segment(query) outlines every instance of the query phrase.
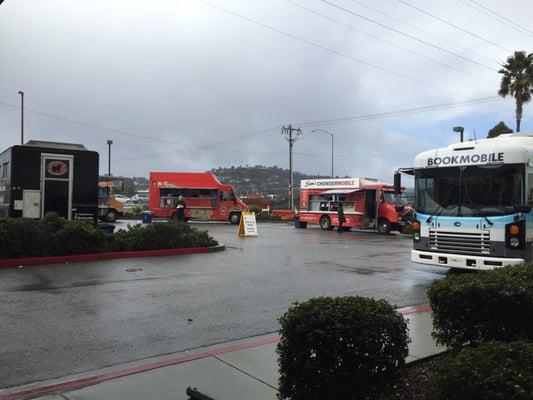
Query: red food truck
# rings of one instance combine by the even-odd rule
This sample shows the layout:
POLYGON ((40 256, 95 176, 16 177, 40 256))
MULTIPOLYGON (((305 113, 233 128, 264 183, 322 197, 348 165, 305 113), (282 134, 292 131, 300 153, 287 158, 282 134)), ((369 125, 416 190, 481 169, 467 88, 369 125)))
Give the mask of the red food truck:
POLYGON ((380 182, 376 179, 364 178, 340 178, 336 179, 313 179, 301 181, 299 218, 300 222, 320 225, 322 229, 329 230, 338 225, 337 211, 340 203, 342 203, 346 222, 342 223, 344 228, 370 228, 377 229, 380 234, 387 234, 392 230, 400 230, 407 224, 400 216, 408 211, 408 207, 399 207, 394 191, 394 186, 380 182))
POLYGON ((234 224, 239 223, 241 212, 247 210, 247 206, 236 194, 233 185, 223 185, 214 174, 208 173, 174 172, 150 172, 150 182, 149 209, 155 217, 176 218, 176 205, 179 196, 183 196, 186 206, 185 216, 187 220, 228 221, 234 224))

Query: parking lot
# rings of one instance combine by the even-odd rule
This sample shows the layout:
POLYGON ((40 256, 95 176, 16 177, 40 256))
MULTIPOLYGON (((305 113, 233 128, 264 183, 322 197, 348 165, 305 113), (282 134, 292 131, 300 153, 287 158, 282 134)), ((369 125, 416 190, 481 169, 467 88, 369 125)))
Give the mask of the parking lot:
POLYGON ((239 238, 234 224, 193 224, 200 229, 206 229, 218 240, 226 245, 226 251, 208 254, 167 257, 127 259, 56 265, 0 269, 0 336, 3 342, 0 351, 0 386, 5 387, 51 378, 201 346, 276 331, 278 327, 277 319, 295 301, 317 296, 359 295, 384 298, 400 307, 427 302, 426 290, 429 283, 444 276, 447 270, 435 270, 410 263, 411 240, 399 235, 382 236, 368 232, 349 232, 323 231, 318 228, 298 229, 283 223, 258 224, 259 236, 254 238, 239 238))

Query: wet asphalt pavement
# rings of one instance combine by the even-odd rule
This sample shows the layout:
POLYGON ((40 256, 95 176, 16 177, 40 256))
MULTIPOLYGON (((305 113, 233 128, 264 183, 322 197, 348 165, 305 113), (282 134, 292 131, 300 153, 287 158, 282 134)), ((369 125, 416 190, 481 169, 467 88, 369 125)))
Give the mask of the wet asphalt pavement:
POLYGON ((0 388, 47 379, 210 344, 272 332, 278 328, 277 319, 296 300, 325 295, 358 295, 385 298, 399 307, 427 302, 426 290, 429 283, 444 276, 446 272, 410 263, 411 240, 395 235, 385 236, 364 232, 327 232, 316 228, 297 230, 287 224, 259 224, 259 238, 240 238, 236 236, 237 226, 221 224, 194 224, 200 228, 209 230, 212 236, 228 247, 224 252, 198 255, 114 260, 58 265, 0 269, 0 388))

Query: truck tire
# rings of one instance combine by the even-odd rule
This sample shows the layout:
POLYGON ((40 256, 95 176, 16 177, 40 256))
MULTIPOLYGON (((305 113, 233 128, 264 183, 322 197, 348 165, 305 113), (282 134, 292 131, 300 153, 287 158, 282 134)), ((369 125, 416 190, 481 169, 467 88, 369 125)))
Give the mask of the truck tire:
POLYGON ((239 223, 240 221, 241 214, 239 213, 231 213, 229 217, 229 222, 234 225, 239 223))
POLYGON ((390 233, 391 229, 391 225, 389 221, 386 219, 382 218, 378 220, 378 225, 377 229, 379 234, 387 235, 390 233))
POLYGON ((324 216, 321 217, 319 221, 320 227, 324 230, 332 230, 333 228, 329 216, 324 215, 324 216))
POLYGON ((118 215, 117 211, 113 209, 109 209, 106 214, 105 218, 106 222, 108 222, 112 223, 116 221, 118 216, 118 215))

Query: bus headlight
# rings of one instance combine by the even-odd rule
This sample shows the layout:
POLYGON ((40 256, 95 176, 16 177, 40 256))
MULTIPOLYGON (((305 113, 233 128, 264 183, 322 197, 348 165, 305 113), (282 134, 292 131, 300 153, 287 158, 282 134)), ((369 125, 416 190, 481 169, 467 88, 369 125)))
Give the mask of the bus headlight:
POLYGON ((509 239, 509 243, 511 247, 516 248, 520 245, 520 239, 517 237, 512 237, 509 239))
POLYGON ((525 220, 521 220, 506 225, 505 230, 505 237, 506 247, 514 250, 521 249, 525 249, 525 220))
POLYGON ((420 232, 414 232, 413 235, 413 240, 416 242, 420 241, 420 232))

